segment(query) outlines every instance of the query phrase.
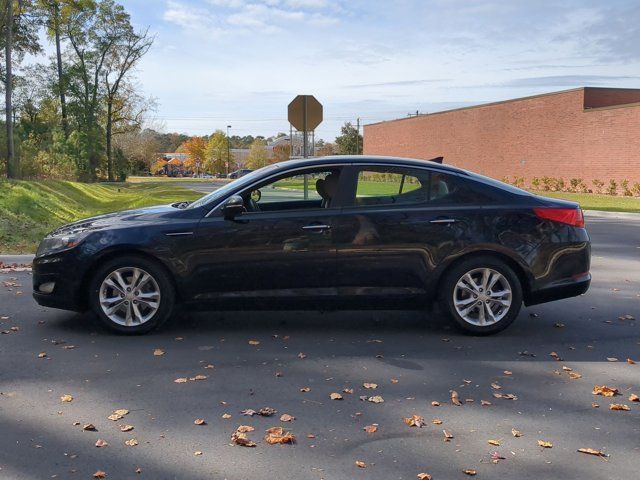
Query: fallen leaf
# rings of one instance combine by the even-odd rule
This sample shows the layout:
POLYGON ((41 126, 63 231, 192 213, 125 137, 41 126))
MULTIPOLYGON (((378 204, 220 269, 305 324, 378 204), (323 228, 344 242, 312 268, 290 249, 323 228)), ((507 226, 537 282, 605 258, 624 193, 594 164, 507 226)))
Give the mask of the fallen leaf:
POLYGON ((550 442, 545 441, 541 440, 538 440, 537 442, 540 447, 547 448, 552 448, 553 446, 554 445, 550 442))
POLYGON ((454 438, 453 434, 445 430, 443 430, 444 438, 443 437, 444 442, 448 442, 452 439, 454 438))
POLYGON ((250 340, 248 341, 249 345, 259 345, 260 343, 260 341, 254 340, 250 340))
POLYGON ((440 403, 437 401, 433 401, 432 400, 431 405, 435 407, 440 406, 440 403))
POLYGON ((264 439, 269 444, 292 444, 295 440, 295 436, 290 432, 285 430, 281 427, 270 427, 266 432, 264 439))
POLYGON ((252 416, 256 415, 257 412, 255 410, 251 409, 246 409, 239 412, 243 415, 248 416, 252 416))
POLYGON ((607 361, 612 362, 618 362, 618 358, 614 357, 607 357, 607 361))
POLYGON ((396 378, 392 378, 391 381, 392 384, 396 384, 400 381, 396 378))
POLYGON ((199 374, 194 377, 190 378, 190 380, 197 381, 205 380, 209 377, 208 376, 200 374, 199 374))
POLYGON ((200 456, 204 453, 201 451, 195 451, 194 454, 196 456, 200 456))
POLYGON ((522 434, 519 430, 515 429, 512 429, 511 431, 513 436, 517 438, 522 436, 522 434))
POLYGON ((296 419, 295 418, 295 417, 288 414, 284 414, 280 416, 280 421, 285 422, 290 422, 296 419))
POLYGON ((466 469, 462 471, 467 475, 471 476, 475 476, 477 473, 477 471, 472 469, 466 469))
POLYGON ((47 356, 46 352, 41 352, 38 354, 38 358, 46 358, 47 356))
POLYGON ((430 474, 426 473, 420 473, 416 475, 419 480, 432 480, 432 476, 430 474))
POLYGON ((343 398, 344 397, 340 394, 335 392, 330 394, 330 399, 333 400, 342 400, 343 398))
POLYGON ((353 394, 353 389, 349 388, 345 388, 344 390, 343 388, 343 393, 349 394, 353 394))
POLYGON ((136 468, 135 472, 136 474, 140 474, 142 473, 142 469, 139 467, 137 468, 136 468))
POLYGON ((300 392, 305 393, 309 392, 311 390, 310 387, 302 387, 304 388, 300 388, 300 392))
POLYGON ((437 425, 441 425, 443 422, 442 420, 438 418, 434 418, 432 421, 433 424, 437 425))
POLYGON ((486 442, 489 444, 495 446, 499 446, 502 444, 497 440, 495 440, 491 439, 486 442))
POLYGON ((378 385, 374 383, 363 383, 363 387, 366 389, 376 389, 378 385))
POLYGON ((481 400, 481 406, 490 406, 491 404, 491 402, 485 400, 481 400))
POLYGON ((84 431, 96 431, 96 427, 93 424, 89 423, 84 425, 83 428, 84 431))
POLYGON ((459 399, 459 395, 458 395, 457 391, 453 390, 451 392, 451 400, 454 405, 461 406, 462 404, 459 399))
POLYGON ((231 415, 227 413, 225 413, 221 416, 223 419, 227 419, 231 418, 231 415))
POLYGON ((628 399, 629 401, 634 402, 640 402, 640 398, 639 396, 635 394, 631 394, 628 399))
POLYGON ((609 406, 610 410, 621 411, 629 411, 630 409, 630 407, 624 404, 612 404, 609 406))
POLYGON ((95 446, 99 448, 108 446, 108 442, 102 439, 98 439, 95 443, 95 446))
POLYGON ((298 358, 302 359, 306 358, 307 355, 302 352, 301 351, 298 355, 298 358))
POLYGON ((504 460, 506 458, 502 456, 497 452, 493 452, 491 455, 491 457, 492 463, 496 464, 499 463, 500 460, 504 460))
POLYGON ((500 398, 512 400, 517 400, 518 398, 516 395, 512 394, 508 393, 510 394, 498 393, 497 392, 492 395, 496 398, 500 398))
POLYGON ((106 472, 99 470, 93 474, 93 476, 94 478, 103 479, 107 477, 107 476, 106 472))
POLYGON ((376 432, 378 428, 377 424, 371 424, 373 425, 368 425, 362 428, 367 433, 371 434, 376 432))
POLYGON ((511 371, 506 370, 502 372, 505 374, 503 375, 507 375, 509 376, 513 374, 513 372, 511 371))
POLYGON ((372 396, 367 399, 369 402, 376 403, 383 403, 384 401, 383 397, 378 395, 374 396, 372 396))
POLYGON ((254 431, 255 429, 254 427, 246 425, 241 425, 235 430, 241 433, 246 433, 254 431))
POLYGON ((576 372, 569 372, 568 374, 571 379, 578 379, 582 378, 582 375, 576 372))
POLYGON ((255 430, 252 426, 241 425, 231 434, 231 439, 234 444, 247 447, 255 447, 256 443, 252 441, 247 437, 246 433, 255 430))
POLYGON ((137 446, 138 444, 138 443, 137 439, 133 438, 128 440, 127 440, 123 443, 128 446, 137 446))
POLYGON ((263 407, 257 412, 259 416, 269 417, 273 415, 278 412, 276 410, 270 407, 263 407))
POLYGON ((194 420, 194 424, 197 425, 201 426, 202 425, 206 425, 206 421, 203 419, 199 418, 194 420))
POLYGON ((608 455, 601 451, 590 448, 579 448, 577 451, 581 453, 602 457, 607 457, 608 455))
POLYGON ((619 390, 617 388, 613 387, 609 387, 605 385, 595 385, 593 389, 592 394, 597 395, 601 395, 607 397, 612 397, 619 394, 619 390))
POLYGON ((181 377, 174 380, 174 383, 185 383, 189 380, 188 379, 184 377, 181 377))
POLYGON ((65 394, 60 397, 60 400, 65 403, 69 403, 73 401, 74 397, 72 395, 68 394, 65 394))
POLYGON ((208 369, 213 369, 215 368, 214 365, 210 364, 208 364, 203 368, 208 369))
POLYGON ((128 432, 134 429, 135 428, 131 425, 125 424, 119 426, 121 432, 128 432))
POLYGON ((594 402, 590 405, 592 405, 592 408, 599 408, 599 404, 594 402))
POLYGON ((355 463, 356 466, 360 468, 366 468, 367 466, 365 462, 358 460, 356 460, 355 463))
POLYGON ((637 362, 631 359, 632 358, 627 358, 626 360, 628 364, 633 365, 637 364, 635 363, 637 362))
POLYGON ((413 416, 406 418, 404 418, 404 423, 411 427, 418 427, 420 428, 427 424, 426 423, 423 417, 417 415, 413 415, 413 416))
POLYGON ((495 383, 491 383, 491 387, 494 389, 498 390, 502 389, 502 386, 498 385, 500 384, 495 383))
POLYGON ((153 353, 154 356, 161 356, 165 354, 165 351, 161 349, 155 349, 153 353))

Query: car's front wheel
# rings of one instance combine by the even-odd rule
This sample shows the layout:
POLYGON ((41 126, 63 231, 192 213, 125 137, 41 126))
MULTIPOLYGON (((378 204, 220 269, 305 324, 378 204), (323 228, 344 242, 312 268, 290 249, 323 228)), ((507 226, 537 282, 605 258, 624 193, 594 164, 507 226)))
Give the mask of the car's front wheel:
POLYGON ((123 256, 108 261, 99 267, 90 285, 90 301, 91 307, 103 324, 115 332, 129 334, 142 334, 156 328, 169 318, 173 310, 175 295, 174 290, 168 275, 163 268, 156 263, 143 257, 133 256, 123 256))
POLYGON ((512 269, 504 262, 496 258, 483 256, 464 260, 452 268, 445 276, 442 291, 443 306, 456 325, 466 332, 478 335, 484 335, 498 332, 504 329, 514 321, 520 310, 522 302, 522 290, 519 279, 512 269))

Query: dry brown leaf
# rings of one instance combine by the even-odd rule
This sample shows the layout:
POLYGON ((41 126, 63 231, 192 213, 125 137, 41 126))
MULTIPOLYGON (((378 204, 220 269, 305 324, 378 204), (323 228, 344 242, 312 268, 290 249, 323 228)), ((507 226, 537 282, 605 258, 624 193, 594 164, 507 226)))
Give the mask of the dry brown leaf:
POLYGON ((113 413, 107 417, 110 420, 115 421, 119 420, 123 418, 123 416, 121 415, 113 414, 113 413))
POLYGON ((248 439, 246 433, 255 430, 252 426, 241 425, 231 434, 231 439, 234 444, 247 447, 255 447, 256 443, 248 439))
POLYGON ((99 448, 108 446, 108 442, 102 439, 98 439, 95 443, 95 446, 99 448))
POLYGON ((378 395, 374 396, 372 396, 367 399, 369 402, 376 403, 383 403, 384 401, 383 397, 378 395))
POLYGON ((165 354, 165 351, 161 349, 158 348, 154 350, 153 355, 156 356, 161 356, 165 354))
POLYGON ((363 387, 366 389, 376 389, 378 385, 374 383, 363 383, 363 387))
POLYGON ((262 407, 257 413, 258 415, 266 417, 269 417, 273 415, 278 412, 276 410, 270 407, 262 407))
POLYGON ((630 358, 627 358, 626 360, 628 364, 633 365, 637 364, 635 363, 637 362, 630 358))
POLYGON ((91 423, 83 425, 83 430, 86 431, 95 431, 97 430, 95 426, 92 424, 91 423))
POLYGON ((38 354, 38 358, 43 358, 47 357, 47 356, 46 352, 41 352, 38 354))
POLYGON ((290 432, 285 430, 281 427, 272 427, 265 431, 267 432, 264 438, 268 444, 292 444, 295 440, 295 436, 290 432))
POLYGON ((356 460, 355 463, 356 466, 360 468, 366 468, 367 466, 368 465, 364 462, 359 460, 356 460))
POLYGON ((594 402, 591 404, 592 408, 599 408, 599 404, 594 402))
POLYGON ((204 419, 198 418, 199 419, 195 419, 194 422, 195 425, 206 425, 206 421, 204 419))
POLYGON ((517 438, 522 436, 522 434, 519 430, 515 429, 512 429, 511 431, 513 436, 517 438))
POLYGON ((249 416, 253 416, 257 414, 257 413, 255 410, 251 409, 245 409, 245 410, 240 411, 241 415, 249 416))
POLYGON ((250 340, 248 341, 249 345, 259 345, 260 343, 260 341, 254 340, 250 340))
POLYGON ((343 388, 343 393, 348 394, 353 394, 353 391, 355 391, 351 388, 345 388, 344 390, 343 388))
POLYGON ((427 424, 426 423, 423 417, 417 415, 413 415, 410 417, 404 418, 404 423, 411 427, 418 427, 420 428, 427 424))
POLYGON ((189 380, 188 379, 184 377, 181 377, 174 380, 174 383, 185 383, 189 380))
POLYGON ((284 414, 280 416, 280 421, 285 422, 290 422, 296 419, 295 418, 295 417, 288 414, 284 414))
POLYGON ((254 431, 256 429, 252 426, 244 425, 239 425, 241 426, 237 427, 236 431, 240 433, 246 433, 254 431))
POLYGON ((431 405, 435 407, 440 406, 440 403, 437 401, 433 401, 432 400, 431 405))
POLYGON ((491 404, 491 402, 485 400, 481 400, 481 406, 490 406, 491 404))
POLYGON ((440 425, 444 422, 442 420, 438 418, 434 418, 433 420, 432 418, 432 423, 436 425, 440 425))
POLYGON ((462 471, 467 475, 471 476, 475 476, 477 473, 477 471, 472 469, 466 469, 462 471))
POLYGON ((614 357, 606 357, 607 361, 612 362, 618 362, 618 358, 614 357))
POLYGON ((608 455, 601 451, 590 448, 579 448, 577 451, 581 453, 602 457, 607 457, 608 455))
POLYGON ((432 476, 430 474, 426 473, 420 473, 416 475, 419 480, 432 480, 432 476))
POLYGON ((310 387, 302 387, 304 388, 300 388, 300 392, 305 393, 309 392, 311 390, 310 387))
POLYGON ((462 404, 459 399, 459 395, 458 395, 457 391, 453 390, 451 392, 451 400, 454 405, 461 406, 462 404))
POLYGON ((301 351, 298 355, 298 358, 302 359, 306 358, 307 355, 302 352, 301 351))
POLYGON ((194 454, 196 456, 200 456, 204 453, 201 451, 195 451, 194 454))
POLYGON ((197 381, 205 380, 209 377, 208 376, 200 374, 199 374, 194 377, 193 377, 188 380, 197 381))
POLYGON ((624 404, 612 404, 609 406, 610 410, 619 411, 629 411, 630 409, 630 407, 624 404))
POLYGON ((125 445, 130 446, 137 446, 138 444, 138 443, 137 439, 133 438, 130 439, 125 441, 125 445))
POLYGON ((495 446, 501 446, 501 445, 500 441, 492 439, 490 439, 486 442, 489 444, 495 446))
POLYGON ((60 397, 60 400, 65 403, 69 403, 73 401, 74 397, 72 395, 68 394, 65 394, 60 397))
POLYGON ((330 394, 330 399, 333 400, 342 400, 343 398, 343 396, 341 394, 334 392, 330 394))
POLYGON ((632 402, 640 402, 640 397, 638 395, 634 394, 630 394, 628 400, 632 402))
POLYGON ((377 424, 371 424, 373 425, 368 425, 362 428, 367 433, 371 434, 376 432, 378 428, 377 424))
POLYGON ((597 395, 601 395, 607 397, 612 397, 619 394, 619 390, 617 388, 613 387, 609 387, 605 385, 595 385, 593 389, 592 394, 597 395))
POLYGON ((121 432, 128 432, 134 429, 135 428, 131 425, 123 424, 125 425, 120 425, 120 427, 119 427, 121 432))
POLYGON ((224 413, 222 416, 223 419, 227 419, 231 418, 231 415, 227 413, 224 413))
POLYGON ((568 374, 571 379, 578 379, 582 378, 582 375, 576 372, 570 371, 568 374))
POLYGON ((107 476, 106 472, 99 470, 97 470, 93 475, 93 477, 99 479, 103 479, 107 477, 107 476))
POLYGON ((495 383, 491 383, 491 387, 496 390, 498 390, 503 389, 501 388, 503 387, 498 384, 494 382, 495 383))
POLYGON ((142 473, 142 469, 139 467, 137 468, 136 468, 135 472, 136 474, 140 474, 142 473))
POLYGON ((118 410, 114 410, 113 413, 114 414, 123 416, 129 414, 129 410, 125 409, 116 409, 118 410))
POLYGON ((513 374, 513 372, 508 370, 504 370, 506 371, 503 371, 504 375, 508 375, 509 376, 513 374))
POLYGON ((446 442, 450 442, 449 441, 454 438, 453 434, 445 430, 443 430, 444 438, 442 439, 446 442))
POLYGON ((396 378, 391 378, 391 382, 392 384, 396 384, 400 381, 396 378))
POLYGON ((547 448, 552 448, 553 446, 554 445, 550 442, 545 441, 541 440, 538 440, 537 442, 540 447, 547 448))

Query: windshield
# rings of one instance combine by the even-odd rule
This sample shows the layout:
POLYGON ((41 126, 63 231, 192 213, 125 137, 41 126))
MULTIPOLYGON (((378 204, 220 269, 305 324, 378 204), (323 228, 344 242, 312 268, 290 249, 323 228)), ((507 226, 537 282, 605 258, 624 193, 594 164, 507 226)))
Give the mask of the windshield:
POLYGON ((246 185, 251 183, 268 171, 276 169, 277 165, 270 165, 254 171, 235 180, 200 198, 192 203, 187 207, 188 209, 199 208, 203 206, 217 201, 223 198, 231 192, 246 185))

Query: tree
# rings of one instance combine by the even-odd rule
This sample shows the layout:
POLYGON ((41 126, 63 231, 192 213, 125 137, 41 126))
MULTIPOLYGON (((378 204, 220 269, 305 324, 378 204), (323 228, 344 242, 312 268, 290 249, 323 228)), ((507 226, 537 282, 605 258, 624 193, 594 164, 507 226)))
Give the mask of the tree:
POLYGON ((185 142, 182 146, 184 150, 188 155, 188 159, 184 162, 184 166, 190 170, 194 170, 198 174, 205 159, 205 152, 207 144, 202 137, 193 137, 185 142))
POLYGON ((353 126, 351 122, 346 122, 341 129, 341 135, 335 138, 335 143, 337 146, 337 153, 343 155, 351 155, 356 154, 358 155, 362 153, 363 137, 359 133, 357 129, 353 126))
POLYGON ((274 162, 279 162, 289 160, 291 155, 291 144, 280 144, 273 147, 274 162))
POLYGON ((230 162, 227 135, 221 130, 217 130, 209 139, 205 151, 205 158, 204 169, 210 173, 220 173, 225 172, 228 170, 230 162))
POLYGON ((265 166, 268 162, 268 154, 266 148, 267 144, 265 140, 261 138, 256 138, 251 145, 246 161, 246 167, 253 169, 257 169, 265 166))

